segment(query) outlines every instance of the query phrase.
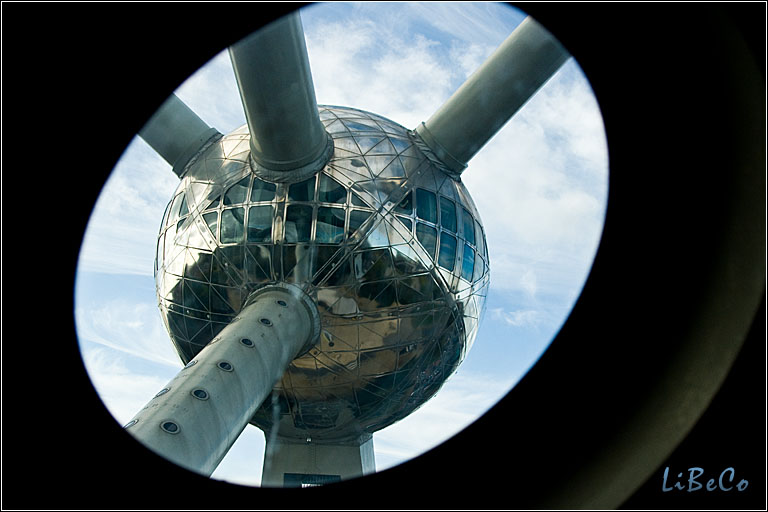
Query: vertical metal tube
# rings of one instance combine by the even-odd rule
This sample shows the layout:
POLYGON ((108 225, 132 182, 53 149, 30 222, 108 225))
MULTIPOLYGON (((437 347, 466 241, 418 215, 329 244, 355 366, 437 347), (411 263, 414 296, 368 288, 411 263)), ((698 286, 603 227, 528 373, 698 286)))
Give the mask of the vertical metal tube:
POLYGON ((161 106, 139 132, 139 136, 144 140, 173 167, 173 170, 180 178, 186 164, 190 159, 210 138, 220 133, 215 129, 210 127, 173 93, 161 106))
POLYGON ((453 171, 462 173, 467 163, 522 105, 526 103, 535 93, 560 67, 570 55, 551 34, 529 16, 517 28, 464 84, 424 123, 415 130, 435 154, 453 171))
POLYGON ((250 141, 252 157, 260 165, 273 171, 289 171, 308 165, 322 158, 326 150, 329 138, 319 118, 315 94, 300 16, 297 11, 268 25, 229 48, 231 58, 251 137, 250 141))
POLYGON ((236 318, 183 369, 126 426, 127 430, 150 449, 178 465, 207 476, 213 472, 293 359, 317 339, 320 331, 319 316, 312 300, 296 288, 289 285, 273 285, 256 291, 236 318))

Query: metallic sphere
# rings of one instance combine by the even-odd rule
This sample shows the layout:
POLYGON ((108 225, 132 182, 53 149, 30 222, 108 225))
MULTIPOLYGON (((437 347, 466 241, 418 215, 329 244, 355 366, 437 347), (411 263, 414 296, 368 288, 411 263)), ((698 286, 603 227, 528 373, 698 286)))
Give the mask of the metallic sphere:
POLYGON ((375 432, 410 414, 435 394, 463 360, 476 335, 489 283, 488 255, 479 214, 463 183, 437 160, 414 133, 383 117, 351 108, 319 106, 320 119, 333 140, 333 154, 321 172, 297 182, 285 183, 267 180, 250 158, 248 126, 211 141, 186 167, 180 184, 165 212, 158 239, 155 275, 159 305, 167 330, 183 362, 187 363, 234 318, 251 292, 267 284, 279 282, 298 284, 316 301, 322 324, 322 334, 315 346, 295 359, 250 422, 268 433, 290 438, 340 442, 375 432))

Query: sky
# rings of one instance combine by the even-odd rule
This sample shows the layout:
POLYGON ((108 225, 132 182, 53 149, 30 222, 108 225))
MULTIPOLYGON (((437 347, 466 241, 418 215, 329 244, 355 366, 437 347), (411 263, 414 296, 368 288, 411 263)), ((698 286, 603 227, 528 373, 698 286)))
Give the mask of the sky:
MULTIPOLYGON (((381 471, 416 457, 460 432, 506 395, 540 357, 567 318, 587 278, 602 233, 608 189, 608 152, 599 107, 585 76, 573 59, 569 59, 545 86, 474 156, 462 177, 481 214, 490 255, 491 280, 485 314, 475 344, 460 367, 433 399, 403 420, 374 434, 376 469, 381 471)), ((153 267, 156 238, 163 213, 179 182, 168 164, 137 136, 132 140, 108 180, 94 208, 81 248, 75 287, 75 317, 81 351, 89 376, 108 410, 121 425, 129 421, 182 367, 163 325, 155 296, 153 267)), ((430 117, 526 16, 521 11, 496 3, 337 3, 315 4, 300 11, 318 103, 352 107, 377 113, 411 129, 430 117)), ((246 123, 227 51, 223 51, 176 89, 176 94, 206 122, 226 134, 246 123)), ((264 434, 250 424, 211 477, 242 485, 260 485, 264 434)))

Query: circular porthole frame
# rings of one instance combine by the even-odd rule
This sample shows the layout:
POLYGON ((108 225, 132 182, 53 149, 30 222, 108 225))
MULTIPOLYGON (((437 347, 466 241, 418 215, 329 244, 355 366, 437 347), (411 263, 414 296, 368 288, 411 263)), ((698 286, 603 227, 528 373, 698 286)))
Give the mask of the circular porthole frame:
MULTIPOLYGON (((555 372, 559 368, 569 368, 563 361, 566 359, 562 349, 569 341, 577 344, 584 339, 589 345, 589 336, 594 334, 587 326, 587 319, 594 320, 598 315, 585 313, 593 308, 589 302, 601 294, 601 290, 605 285, 607 279, 606 266, 610 269, 612 264, 606 262, 621 255, 611 248, 611 237, 615 236, 623 227, 622 222, 626 217, 641 214, 658 207, 669 207, 669 205, 656 202, 654 196, 646 196, 645 208, 637 208, 637 203, 622 204, 623 198, 620 193, 615 192, 613 182, 620 172, 624 171, 624 179, 644 179, 644 174, 638 175, 634 170, 640 170, 627 163, 628 157, 623 164, 616 164, 614 157, 618 152, 617 148, 625 144, 625 151, 635 150, 641 153, 651 152, 657 154, 661 160, 665 156, 657 151, 659 144, 664 145, 664 139, 659 133, 648 131, 643 138, 628 140, 621 134, 622 128, 630 127, 634 123, 639 123, 646 126, 642 118, 650 113, 643 112, 644 116, 635 117, 629 116, 622 116, 626 112, 617 111, 610 108, 610 100, 603 103, 603 97, 622 94, 628 97, 623 101, 630 102, 639 101, 638 105, 645 105, 640 98, 631 94, 641 92, 638 86, 627 83, 626 90, 610 92, 611 85, 616 85, 616 81, 596 79, 595 71, 597 64, 589 66, 589 55, 594 55, 598 53, 594 45, 587 43, 586 48, 581 55, 577 55, 578 59, 594 88, 603 109, 609 132, 609 141, 612 159, 611 166, 612 194, 609 200, 609 213, 606 230, 608 236, 606 240, 601 246, 594 268, 581 299, 577 303, 570 318, 566 323, 552 346, 537 364, 505 400, 489 412, 487 416, 458 436, 435 450, 400 467, 364 478, 357 481, 343 482, 337 486, 339 490, 342 486, 364 496, 370 491, 375 490, 377 486, 384 483, 397 485, 398 487, 418 496, 418 489, 423 490, 424 486, 438 485, 448 488, 454 485, 462 484, 462 488, 471 489, 471 499, 478 500, 477 496, 487 496, 491 499, 505 500, 502 506, 507 506, 515 508, 524 506, 524 503, 530 504, 531 508, 541 507, 543 502, 548 499, 567 504, 565 508, 576 508, 578 503, 571 493, 570 498, 575 501, 567 501, 570 493, 574 492, 575 483, 569 484, 562 475, 558 475, 556 470, 558 459, 551 457, 550 447, 563 446, 567 441, 575 442, 576 434, 580 433, 583 427, 575 419, 573 423, 577 428, 571 433, 567 427, 562 430, 564 436, 562 440, 548 438, 545 433, 537 434, 532 426, 526 428, 535 434, 532 438, 524 440, 528 446, 522 446, 523 457, 516 459, 511 456, 515 452, 509 440, 509 435, 505 435, 501 442, 493 447, 495 454, 503 460, 513 461, 515 467, 513 471, 505 475, 494 473, 493 468, 486 471, 468 471, 463 475, 447 474, 441 470, 450 466, 440 465, 451 457, 454 462, 458 459, 464 466, 486 467, 488 450, 483 453, 477 453, 484 451, 478 449, 478 440, 494 439, 489 434, 497 432, 511 421, 521 422, 530 421, 543 421, 535 416, 526 417, 521 415, 535 411, 539 412, 543 410, 546 414, 542 419, 550 419, 556 416, 554 412, 544 410, 548 408, 556 410, 562 403, 562 398, 549 403, 544 408, 537 400, 536 386, 542 384, 545 390, 551 390, 554 384, 546 382, 548 377, 554 377, 554 383, 560 382, 562 377, 555 372), (516 476, 525 476, 527 471, 530 475, 524 482, 535 482, 534 478, 540 478, 542 483, 528 487, 515 485, 515 493, 520 496, 511 497, 509 485, 498 486, 499 483, 517 483, 516 476), (542 468, 546 462, 552 463, 548 466, 551 471, 537 473, 537 470, 542 468), (544 486, 545 482, 549 487, 546 495, 539 492, 544 486), (412 477, 415 473, 424 477, 413 483, 412 477), (532 455, 535 450, 539 451, 538 460, 532 455), (610 139, 612 132, 614 135, 619 132, 614 140, 610 139), (547 441, 555 441, 554 445, 546 445, 547 441), (490 429, 493 424, 494 429, 490 429), (554 360, 556 364, 552 364, 554 360), (426 468, 427 472, 423 472, 426 468)), ((169 480, 186 482, 193 481, 207 490, 214 489, 224 492, 230 491, 237 494, 242 495, 234 486, 225 483, 200 478, 182 469, 175 467, 171 464, 165 464, 147 450, 146 454, 135 449, 137 444, 128 436, 124 436, 124 442, 117 442, 109 454, 92 453, 88 455, 89 460, 97 461, 99 466, 104 465, 110 469, 104 476, 96 475, 92 478, 100 484, 104 484, 104 489, 117 489, 115 482, 119 482, 121 488, 127 482, 131 482, 136 486, 152 485, 156 482, 161 481, 166 482, 166 476, 169 480), (137 467, 141 468, 140 472, 135 471, 137 467)), ((551 29, 554 34, 571 49, 574 54, 578 53, 578 44, 573 42, 578 40, 580 36, 574 35, 577 30, 583 33, 598 32, 597 37, 606 38, 606 33, 612 37, 616 35, 615 39, 608 38, 601 41, 603 48, 607 44, 621 47, 621 51, 626 53, 626 58, 631 59, 643 54, 634 48, 629 38, 636 36, 639 32, 635 30, 626 30, 622 40, 622 31, 625 23, 632 23, 628 21, 618 21, 606 22, 603 18, 611 18, 615 20, 622 20, 621 13, 628 14, 617 6, 600 6, 601 10, 605 9, 602 15, 598 16, 596 21, 590 22, 586 14, 577 12, 577 8, 588 13, 594 14, 586 5, 578 5, 573 7, 558 5, 557 13, 549 6, 545 9, 534 4, 524 6, 525 10, 536 17, 543 25, 551 29), (570 32, 572 40, 567 37, 570 32), (573 27, 568 28, 569 22, 573 27)), ((140 126, 160 103, 174 85, 178 83, 178 79, 188 75, 190 71, 194 71, 201 63, 216 52, 213 51, 209 54, 203 53, 196 53, 194 67, 189 60, 183 63, 176 62, 171 64, 174 68, 175 75, 156 92, 152 99, 153 103, 146 104, 146 98, 142 98, 142 103, 131 103, 131 108, 135 105, 143 105, 133 115, 128 107, 116 105, 116 115, 122 119, 131 118, 132 125, 119 128, 118 133, 110 132, 108 139, 118 141, 116 145, 111 146, 105 158, 117 158, 127 142, 127 138, 137 131, 140 126)), ((657 453, 650 456, 639 471, 633 478, 627 478, 621 486, 614 486, 599 478, 600 474, 597 470, 596 461, 590 460, 576 461, 584 471, 583 478, 591 484, 582 488, 584 492, 588 491, 608 503, 605 508, 611 508, 621 503, 642 480, 642 472, 664 460, 662 455, 657 453)), ((728 349, 731 353, 738 352, 738 347, 744 339, 750 322, 755 318, 755 314, 757 310, 757 319, 758 329, 760 326, 762 313, 760 303, 760 295, 764 296, 764 262, 759 256, 762 278, 759 275, 751 280, 763 284, 763 291, 750 289, 749 293, 744 298, 743 303, 731 305, 735 315, 740 315, 740 319, 734 319, 730 329, 725 330, 723 336, 732 339, 727 341, 728 349)), ((722 169, 722 175, 718 173, 715 177, 724 179, 718 184, 724 190, 732 189, 736 185, 747 184, 759 193, 765 190, 764 161, 757 157, 759 163, 758 168, 763 176, 747 176, 742 173, 737 176, 730 175, 730 169, 722 169)), ((701 26, 694 23, 685 22, 690 14, 691 6, 685 6, 685 15, 671 5, 671 12, 665 11, 663 25, 656 34, 656 38, 663 42, 673 22, 678 24, 686 30, 695 30, 694 37, 701 34, 701 26)), ((748 231, 743 233, 743 243, 742 248, 746 250, 744 245, 751 244, 758 246, 764 246, 764 230, 762 226, 765 220, 760 215, 756 219, 756 226, 749 225, 755 217, 749 216, 746 223, 739 224, 723 221, 726 225, 735 227, 739 229, 744 228, 748 231), (755 232, 761 232, 760 234, 755 236, 755 232)), ((728 115, 733 115, 735 120, 744 114, 744 110, 729 109, 729 101, 737 102, 742 100, 737 97, 731 97, 725 102, 721 102, 721 98, 716 95, 711 101, 698 106, 703 110, 707 110, 707 114, 713 114, 717 120, 721 121, 728 115)), ((250 31, 245 28, 246 22, 235 20, 232 26, 222 27, 218 35, 214 37, 215 41, 211 41, 205 44, 219 48, 224 47, 250 31), (225 27, 228 34, 224 35, 225 27)), ((171 23, 167 20, 176 18, 169 15, 167 19, 159 14, 159 18, 163 20, 162 27, 169 30, 161 37, 169 38, 160 41, 176 41, 186 36, 192 43, 194 38, 188 32, 188 28, 182 23, 171 23), (178 30, 174 29, 175 24, 179 26, 178 30)), ((77 226, 84 228, 87 215, 97 196, 101 184, 89 183, 83 181, 83 187, 91 187, 81 191, 86 200, 82 201, 84 207, 77 214, 84 219, 77 226)), ((687 431, 692 420, 689 419, 701 413, 706 407, 708 400, 704 399, 695 408, 691 409, 691 415, 685 424, 668 432, 671 439, 665 442, 672 447, 687 431)), ((611 313, 621 311, 620 307, 624 294, 630 294, 635 290, 627 289, 624 293, 611 297, 612 305, 601 313, 603 318, 592 325, 605 329, 603 322, 609 321, 611 313)), ((92 432, 81 432, 73 427, 72 431, 66 431, 71 435, 73 440, 72 444, 73 448, 60 448, 64 454, 75 454, 74 449, 82 446, 91 439, 92 432)), ((80 379, 86 382, 83 386, 86 396, 83 400, 83 405, 78 405, 83 412, 89 409, 102 411, 99 407, 103 409, 97 397, 87 383, 87 379, 80 379)), ((696 165, 706 162, 705 156, 695 154, 696 151, 709 155, 711 149, 704 144, 699 144, 695 147, 687 145, 686 142, 690 142, 690 135, 682 134, 688 138, 680 144, 680 151, 692 150, 696 165)), ((624 423, 616 422, 616 417, 612 420, 606 415, 608 421, 614 421, 614 425, 626 427, 623 431, 630 433, 643 430, 642 413, 638 411, 635 420, 624 423)), ((684 326, 680 326, 680 331, 696 328, 697 324, 695 310, 702 314, 706 312, 698 306, 703 306, 701 302, 695 306, 680 304, 688 309, 689 315, 684 326)), ((657 170, 652 167, 645 168, 642 172, 661 181, 659 186, 665 188, 668 176, 662 176, 658 169, 665 170, 666 166, 660 166, 657 170)), ((679 186, 675 189, 682 206, 693 199, 691 189, 686 190, 679 186)), ((51 484, 54 489, 61 489, 65 486, 71 486, 74 478, 62 472, 60 480, 51 484)), ((637 67, 636 69, 639 82, 644 84, 649 82, 644 76, 645 71, 652 72, 650 66, 645 68, 637 67)), ((606 439, 604 444, 595 447, 596 451, 605 452, 614 443, 618 442, 616 438, 606 439)), ((104 413, 102 419, 99 415, 96 419, 99 425, 111 425, 115 422, 104 413)), ((598 363, 580 365, 580 370, 584 372, 599 370, 598 363)), ((23 463, 18 472, 21 475, 32 474, 31 463, 23 463)), ((654 46, 646 51, 651 55, 663 57, 664 54, 656 53, 660 43, 653 41, 654 46)), ((629 435, 622 443, 618 443, 626 449, 630 449, 634 439, 629 435)), ((433 502, 433 506, 440 506, 440 503, 449 504, 453 493, 446 493, 442 502, 433 502)), ((719 6, 707 6, 706 9, 715 13, 711 18, 716 18, 721 11, 719 6)), ((707 125, 708 129, 712 127, 716 130, 720 130, 717 122, 708 117, 707 125)), ((569 365, 577 365, 586 361, 584 354, 578 358, 570 361, 569 365)), ((572 392, 585 390, 577 380, 569 382, 575 387, 572 392)), ((94 134, 94 147, 98 147, 101 140, 108 140, 103 137, 99 139, 99 134, 94 134)), ((149 46, 143 46, 147 51, 143 53, 131 47, 131 52, 146 55, 150 55, 149 46)), ((144 63, 129 68, 130 71, 144 70, 144 63)), ((733 49, 725 46, 722 51, 725 56, 733 53, 733 49)), ((655 226, 649 224, 641 234, 649 234, 655 226)), ((680 361, 684 359, 684 352, 676 351, 676 358, 680 361)), ((754 155, 750 155, 750 151, 742 152, 746 159, 754 158, 754 155)), ((659 285, 658 280, 651 283, 641 283, 642 286, 659 285)), ((764 108, 752 109, 760 115, 764 115, 764 108)), ((158 70, 168 67, 168 63, 164 61, 162 65, 157 67, 158 70)), ((79 355, 74 353, 77 349, 73 348, 73 360, 78 361, 79 355)), ((692 131, 698 134, 703 130, 693 126, 692 131)), ((627 326, 616 332, 623 333, 626 329, 630 329, 634 326, 627 326)), ((659 90, 664 90, 664 84, 655 83, 659 90)), ((284 491, 291 493, 292 496, 301 496, 300 492, 284 491)), ((573 377, 573 370, 568 370, 564 375, 573 377)), ((383 506, 387 506, 387 503, 394 503, 395 498, 391 497, 391 501, 385 501, 383 506)), ((726 359, 721 365, 727 369, 729 363, 726 359)), ((620 337, 614 333, 613 341, 620 341, 620 337)), ((764 136, 757 146, 763 148, 764 136)), ((108 172, 110 165, 104 165, 104 173, 108 172)), ((669 370, 670 375, 674 373, 674 367, 670 365, 669 370)), ((158 47, 157 40, 153 39, 153 48, 158 47)), ((758 207, 762 206, 764 198, 760 197, 758 207)), ((657 256, 661 258, 665 257, 661 249, 657 256)), ((109 67, 99 72, 109 74, 109 67)), ((74 457, 60 457, 64 460, 73 460, 74 457)), ((713 90, 711 85, 706 85, 706 91, 713 90)), ((739 80, 746 86, 750 80, 739 80)), ((652 259, 649 264, 661 265, 652 259)), ((711 397, 715 392, 704 393, 705 399, 707 394, 711 397)), ((570 422, 563 422, 566 427, 572 426, 570 422)), ((589 418, 590 423, 599 420, 595 418, 589 418)), ((486 501, 474 501, 482 506, 486 501)), ((627 268, 625 272, 630 273, 635 269, 627 268)), ((659 294, 665 291, 663 287, 659 287, 659 294)), ((134 505, 127 506, 138 506, 139 501, 133 501, 134 505)), ((605 386, 615 385, 615 383, 607 382, 605 386)), ((714 204, 712 208, 720 208, 719 204, 714 204)), ((681 101, 691 101, 681 96, 681 101)), ((153 37, 145 32, 145 37, 149 38, 153 37)), ((121 74, 125 64, 121 62, 121 74)), ((317 493, 322 493, 324 489, 317 489, 317 493)), ((60 496, 66 493, 50 493, 60 496)), ((49 508, 54 505, 47 505, 40 508, 49 508)), ((741 193, 750 193, 740 188, 741 193)), ((671 194, 667 193, 667 199, 672 198, 671 194)), ((638 113, 639 111, 630 109, 630 112, 638 113)), ((413 502, 412 506, 418 506, 418 502, 413 502)), ((704 254, 705 257, 710 258, 710 254, 704 254)), ((645 157, 644 162, 648 162, 649 158, 645 157)), ((714 23, 711 19, 707 19, 709 23, 714 23)), ((669 51, 674 51, 675 47, 671 47, 669 51)), ((665 68, 665 70, 671 70, 671 66, 665 68)), ((653 431, 654 427, 650 425, 649 429, 653 431)), ((570 464, 574 464, 574 461, 566 461, 570 464)), ((642 310, 647 314, 649 309, 642 310)), ((695 117, 693 122, 701 118, 695 117)), ((248 500, 253 496, 249 493, 248 500)), ((737 152, 733 150, 734 158, 737 152)), ((722 80, 722 76, 715 79, 722 80)), ((113 97, 111 90, 109 97, 113 97)), ((755 206, 747 200, 749 205, 755 206)), ((702 7, 697 5, 696 10, 702 7)), ((736 141, 727 141, 732 144, 736 141)), ((564 353, 569 353, 567 348, 564 353)), ((605 473, 610 476, 610 471, 605 473)), ((106 180, 106 174, 102 177, 106 180)), ((674 349, 680 349, 679 345, 674 349)), ((314 494, 308 494, 314 498, 314 494)), ((302 506, 303 500, 298 506, 302 506)), ((717 233, 722 236, 723 232, 717 233)), ((715 382, 714 388, 718 387, 715 382)), ((761 84, 759 78, 757 83, 761 84)), ((691 335, 688 330, 686 334, 691 335)), ((625 235, 630 236, 631 232, 625 235)), ((667 102, 667 106, 672 105, 667 102)), ((667 130, 664 134, 669 134, 667 130)), ((72 345, 76 347, 76 342, 72 345)), ((505 429, 505 434, 509 434, 505 429)), ((607 471, 604 467, 602 471, 607 471)), ((41 434, 40 439, 44 438, 41 434)), ((699 92, 694 94, 703 94, 699 92)), ((84 369, 80 371, 85 373, 84 369)), ((761 98, 765 95, 761 94, 761 98)))
POLYGON ((216 367, 221 370, 227 372, 232 372, 234 371, 234 367, 229 361, 221 360, 216 363, 216 367))
POLYGON ((202 388, 195 388, 189 393, 196 399, 202 401, 206 401, 210 399, 210 393, 206 390, 202 388), (195 393, 199 391, 201 391, 206 395, 202 397, 195 393))
POLYGON ((181 430, 181 426, 178 422, 171 419, 164 419, 159 424, 159 428, 164 432, 173 435, 179 434, 181 430), (173 425, 177 430, 170 430, 167 426, 168 424, 173 425))

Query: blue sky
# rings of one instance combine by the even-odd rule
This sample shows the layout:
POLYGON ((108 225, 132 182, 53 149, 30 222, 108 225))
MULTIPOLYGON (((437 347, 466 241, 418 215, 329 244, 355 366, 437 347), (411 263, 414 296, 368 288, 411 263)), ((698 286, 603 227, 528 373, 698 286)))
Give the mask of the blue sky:
MULTIPOLYGON (((474 199, 486 230, 491 263, 491 284, 483 322, 474 345, 460 369, 431 401, 402 421, 373 435, 377 470, 397 465, 439 444, 470 424, 502 398, 537 360, 563 324, 585 282, 602 232, 608 185, 608 153, 598 105, 579 66, 572 59, 474 156, 462 178, 474 199)), ((182 367, 162 324, 157 306, 152 272, 157 231, 164 209, 179 182, 168 166, 145 142, 135 137, 112 173, 95 207, 81 250, 76 285, 76 319, 82 354, 92 380, 106 406, 121 425, 126 422, 182 367)), ((498 3, 319 3, 301 11, 318 102, 370 110, 412 129, 427 119, 523 20, 525 14, 498 3)), ((177 95, 210 125, 225 134, 246 123, 228 56, 225 50, 178 88, 177 95)), ((249 425, 212 477, 253 486, 260 482, 264 435, 249 425)))

